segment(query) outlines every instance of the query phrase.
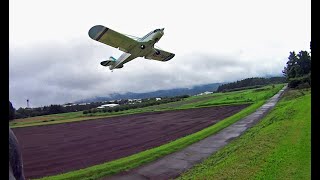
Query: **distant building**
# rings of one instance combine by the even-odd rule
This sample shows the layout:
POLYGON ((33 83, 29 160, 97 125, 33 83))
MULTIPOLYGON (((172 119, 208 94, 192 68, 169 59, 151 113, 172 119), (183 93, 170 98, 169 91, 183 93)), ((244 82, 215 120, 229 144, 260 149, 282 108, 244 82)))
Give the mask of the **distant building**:
POLYGON ((161 100, 161 98, 156 98, 156 102, 157 101, 161 100))
POLYGON ((213 92, 206 91, 206 92, 203 93, 205 94, 212 94, 213 92))
POLYGON ((196 96, 207 95, 208 94, 212 94, 213 92, 206 91, 206 92, 201 93, 196 95, 196 96))
POLYGON ((106 104, 102 105, 96 108, 101 109, 108 107, 112 107, 119 106, 119 104, 106 104))
POLYGON ((86 105, 90 103, 79 103, 81 104, 77 104, 80 105, 86 105))
POLYGON ((128 99, 128 103, 131 104, 140 103, 143 101, 140 99, 128 99))
POLYGON ((78 105, 76 104, 68 103, 61 106, 65 107, 78 105))

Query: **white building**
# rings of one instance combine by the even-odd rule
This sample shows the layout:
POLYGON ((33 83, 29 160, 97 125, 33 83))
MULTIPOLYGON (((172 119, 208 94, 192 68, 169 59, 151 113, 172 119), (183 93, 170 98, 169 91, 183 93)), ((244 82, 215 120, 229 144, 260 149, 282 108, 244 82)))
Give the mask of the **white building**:
POLYGON ((81 104, 77 104, 80 105, 86 105, 91 103, 79 103, 81 104))
POLYGON ((207 91, 203 93, 207 95, 208 94, 212 94, 213 92, 212 92, 207 91))
POLYGON ((128 103, 131 104, 140 103, 143 101, 140 99, 128 99, 128 103))
POLYGON ((212 94, 213 92, 206 91, 206 92, 201 93, 196 95, 196 96, 207 95, 208 94, 212 94))
POLYGON ((108 107, 114 107, 120 105, 118 104, 104 104, 106 105, 102 105, 96 108, 101 109, 108 107))
POLYGON ((161 100, 161 98, 156 98, 156 102, 157 101, 161 100))
POLYGON ((74 106, 78 104, 69 104, 71 103, 62 105, 64 107, 74 106))

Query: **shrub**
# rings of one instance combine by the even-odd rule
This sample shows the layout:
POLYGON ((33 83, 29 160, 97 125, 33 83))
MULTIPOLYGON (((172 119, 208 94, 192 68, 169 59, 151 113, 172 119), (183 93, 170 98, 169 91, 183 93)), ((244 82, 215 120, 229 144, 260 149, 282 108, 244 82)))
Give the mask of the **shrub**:
POLYGON ((295 88, 300 89, 310 88, 310 84, 307 82, 299 84, 299 85, 295 88))
POLYGON ((96 109, 92 109, 91 112, 93 113, 97 113, 99 111, 96 109))
POLYGON ((310 88, 311 82, 311 77, 310 72, 309 74, 301 77, 293 78, 289 79, 288 87, 291 88, 296 88, 300 87, 301 88, 309 86, 310 88))
POLYGON ((116 112, 120 111, 119 110, 119 107, 115 107, 112 109, 116 112))

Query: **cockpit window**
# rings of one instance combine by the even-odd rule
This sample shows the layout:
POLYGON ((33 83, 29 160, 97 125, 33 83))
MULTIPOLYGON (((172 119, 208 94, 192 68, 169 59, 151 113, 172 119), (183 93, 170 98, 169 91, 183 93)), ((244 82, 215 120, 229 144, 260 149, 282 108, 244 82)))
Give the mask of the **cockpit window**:
POLYGON ((156 29, 156 30, 150 32, 146 35, 143 37, 139 39, 142 40, 143 40, 149 36, 153 33, 160 31, 160 29, 156 29))

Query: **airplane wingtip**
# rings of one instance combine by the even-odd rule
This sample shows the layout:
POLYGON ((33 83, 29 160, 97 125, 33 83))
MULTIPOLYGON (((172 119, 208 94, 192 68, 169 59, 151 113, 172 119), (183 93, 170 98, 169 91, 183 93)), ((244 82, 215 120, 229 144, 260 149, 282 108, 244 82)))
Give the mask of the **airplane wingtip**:
POLYGON ((92 27, 91 27, 89 31, 88 32, 89 37, 92 39, 97 40, 97 39, 101 34, 107 30, 108 30, 108 28, 101 25, 96 25, 92 27))
POLYGON ((172 58, 176 55, 172 53, 163 61, 168 61, 172 59, 172 58))

